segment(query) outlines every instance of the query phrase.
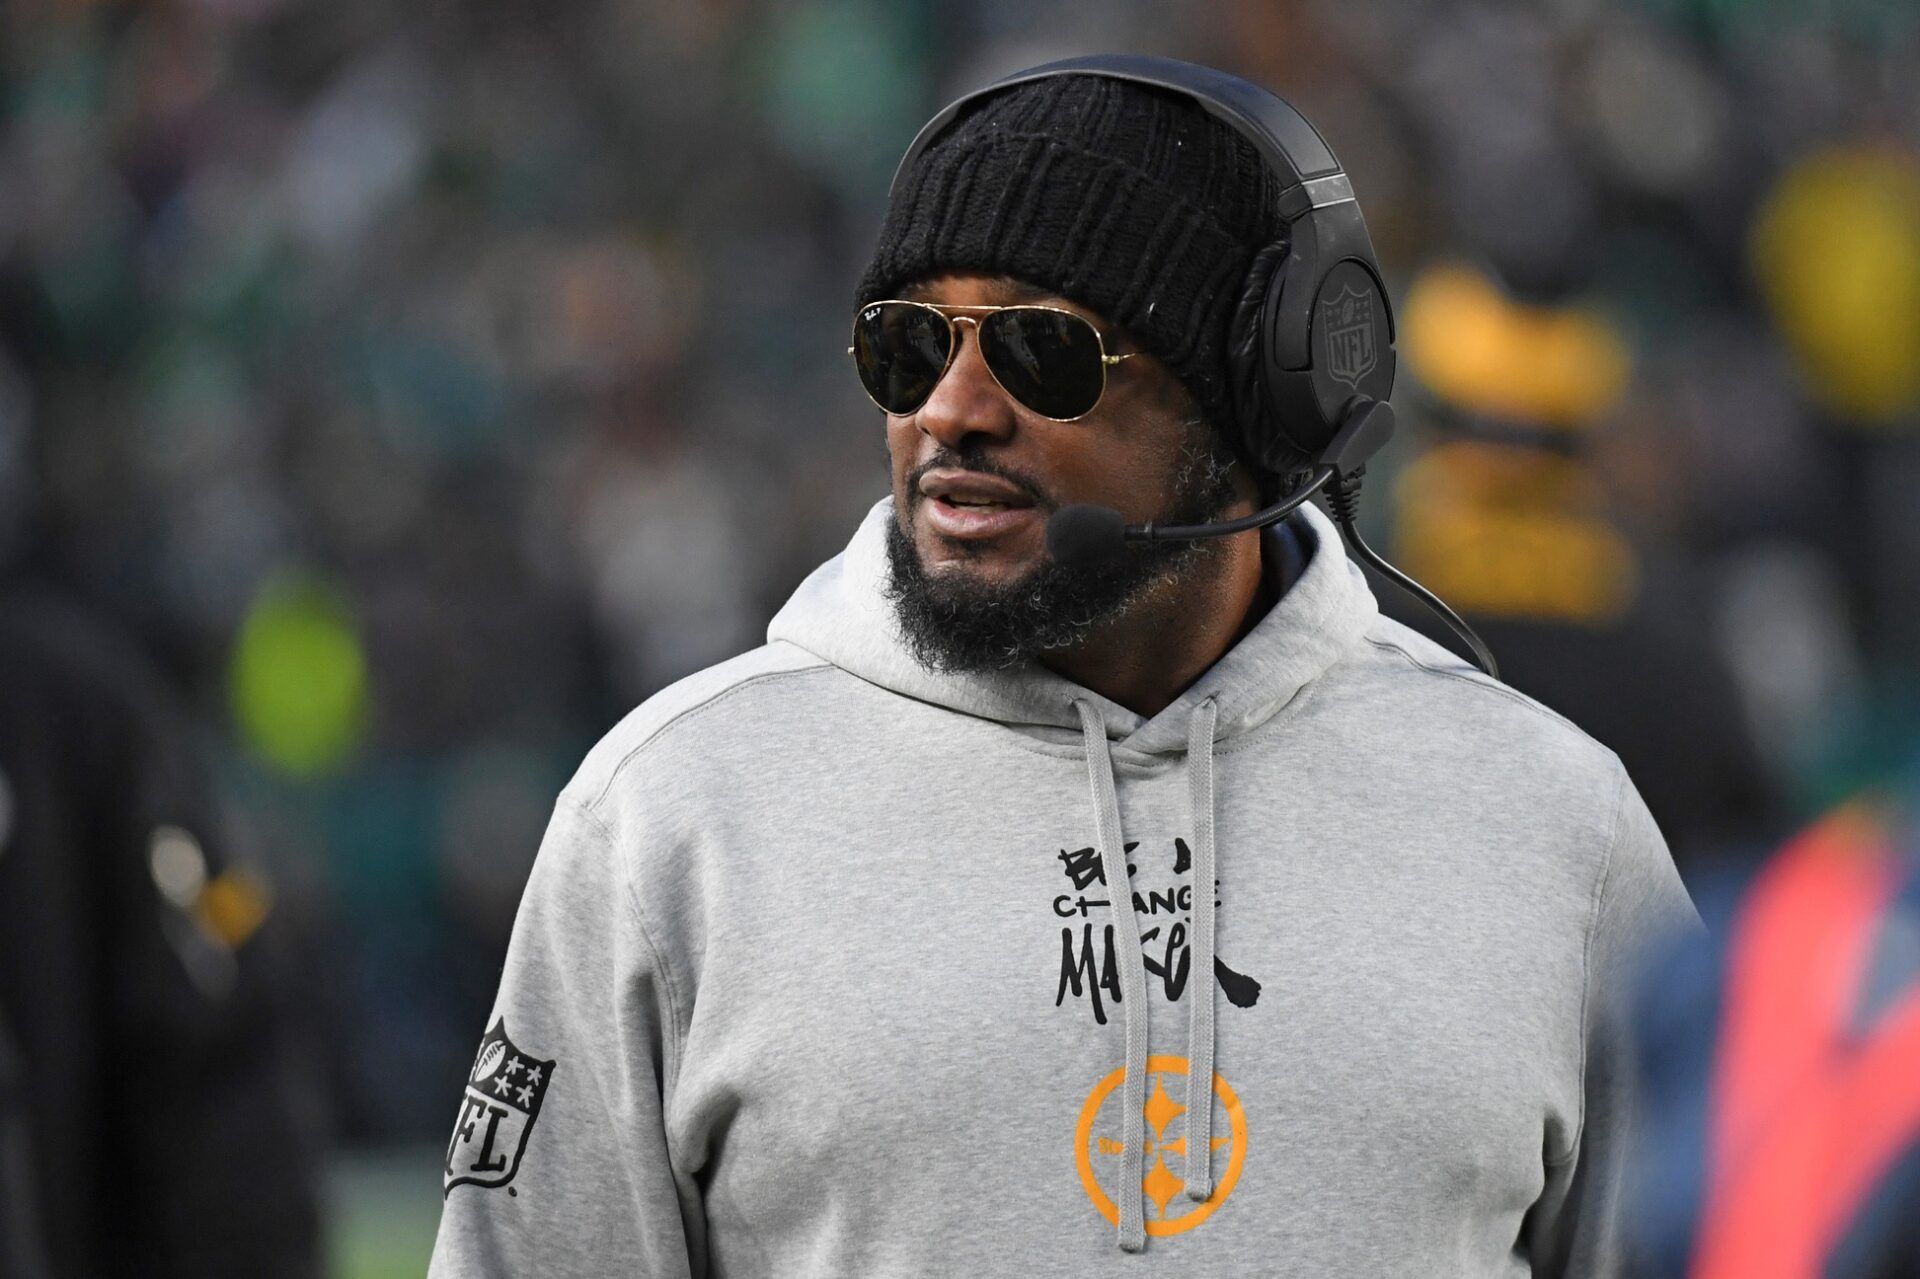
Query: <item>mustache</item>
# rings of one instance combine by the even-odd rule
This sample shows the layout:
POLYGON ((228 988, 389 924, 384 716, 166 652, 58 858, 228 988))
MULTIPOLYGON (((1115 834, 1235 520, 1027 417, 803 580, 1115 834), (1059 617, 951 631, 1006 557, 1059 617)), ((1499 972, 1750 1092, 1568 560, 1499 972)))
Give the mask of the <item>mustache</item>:
POLYGON ((907 491, 913 503, 925 500, 919 489, 920 480, 929 472, 936 469, 951 469, 964 470, 1000 478, 1020 488, 1032 501, 1035 508, 1044 512, 1057 511, 1059 504, 1041 485, 1025 472, 990 460, 976 452, 969 453, 943 448, 931 458, 911 470, 907 478, 907 491))

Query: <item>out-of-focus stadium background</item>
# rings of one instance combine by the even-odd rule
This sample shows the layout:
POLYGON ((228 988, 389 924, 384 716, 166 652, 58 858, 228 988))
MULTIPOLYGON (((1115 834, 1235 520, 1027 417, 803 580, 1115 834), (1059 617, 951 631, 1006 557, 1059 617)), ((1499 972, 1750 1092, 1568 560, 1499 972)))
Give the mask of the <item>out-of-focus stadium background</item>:
POLYGON ((330 1106, 333 1270, 348 1276, 419 1274, 438 1213, 438 1159, 488 1007, 518 895, 556 790, 597 735, 664 683, 757 643, 770 613, 887 489, 881 425, 843 356, 852 296, 898 155, 935 108, 989 76, 1066 53, 1121 49, 1183 56, 1245 74, 1288 96, 1319 125, 1351 171, 1401 310, 1401 437, 1370 478, 1367 527, 1403 567, 1487 624, 1511 677, 1627 756, 1695 889, 1864 787, 1898 789, 1920 748, 1920 19, 1912 0, 1308 0, 1222 4, 672 0, 387 4, 358 0, 18 0, 0 11, 0 577, 48 583, 134 637, 187 696, 218 774, 236 849, 271 882, 276 925, 295 943, 330 1106))

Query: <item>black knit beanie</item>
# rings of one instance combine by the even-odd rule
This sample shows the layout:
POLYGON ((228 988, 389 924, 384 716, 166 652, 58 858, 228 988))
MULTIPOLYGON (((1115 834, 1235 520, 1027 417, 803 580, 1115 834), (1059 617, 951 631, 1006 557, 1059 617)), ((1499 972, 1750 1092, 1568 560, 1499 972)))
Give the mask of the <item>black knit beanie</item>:
POLYGON ((870 265, 858 285, 855 306, 895 295, 908 284, 951 270, 1010 275, 1084 305, 1124 328, 1183 381, 1212 425, 1240 452, 1226 362, 1229 326, 1253 257, 1261 248, 1284 237, 1278 183, 1249 141, 1181 94, 1099 75, 1063 75, 1018 85, 976 102, 923 153, 893 194, 870 265))

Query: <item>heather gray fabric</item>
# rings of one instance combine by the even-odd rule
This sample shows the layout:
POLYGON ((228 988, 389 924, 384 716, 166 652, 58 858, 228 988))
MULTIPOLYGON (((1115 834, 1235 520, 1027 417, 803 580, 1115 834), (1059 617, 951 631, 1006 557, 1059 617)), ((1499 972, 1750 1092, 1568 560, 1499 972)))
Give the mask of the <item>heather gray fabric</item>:
POLYGON ((1271 612, 1169 708, 1146 718, 1036 666, 990 677, 929 673, 903 647, 884 599, 884 500, 774 619, 767 644, 652 697, 596 746, 562 795, 523 901, 493 1017, 458 1110, 433 1276, 1024 1274, 1588 1276, 1615 1274, 1627 1112, 1619 994, 1649 939, 1698 924, 1659 833, 1615 756, 1555 715, 1380 614, 1329 519, 1309 506, 1263 543, 1271 564, 1306 561, 1271 612), (1212 877, 1211 910, 1192 897, 1212 877))

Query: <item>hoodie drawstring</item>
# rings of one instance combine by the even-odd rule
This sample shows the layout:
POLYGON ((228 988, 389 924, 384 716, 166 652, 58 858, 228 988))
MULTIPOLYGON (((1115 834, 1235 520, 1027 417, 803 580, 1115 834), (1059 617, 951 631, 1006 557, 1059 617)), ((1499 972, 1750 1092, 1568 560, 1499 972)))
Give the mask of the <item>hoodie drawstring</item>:
POLYGON ((1188 751, 1189 801, 1194 840, 1191 856, 1191 893, 1189 1065, 1186 1106, 1186 1167, 1184 1178, 1187 1197, 1196 1203, 1208 1199, 1212 1193, 1211 1160, 1212 1079, 1214 1071, 1215 839, 1213 744, 1218 707, 1210 697, 1194 710, 1189 725, 1188 751))
POLYGON ((1148 1035, 1144 964, 1137 917, 1132 907, 1132 894, 1105 723, 1096 707, 1084 699, 1073 702, 1082 723, 1099 850, 1110 901, 1110 911, 1120 963, 1125 1072, 1122 1089, 1123 1174, 1115 1198, 1118 1205, 1118 1239, 1121 1250, 1136 1253, 1145 1247, 1143 1207, 1144 1097, 1148 1035))
MULTIPOLYGON (((1149 1035, 1144 958, 1124 842, 1112 764, 1104 720, 1092 702, 1077 698, 1073 703, 1082 724, 1098 846, 1119 957, 1125 1068, 1122 1091, 1122 1172, 1118 1195, 1118 1244, 1123 1251, 1138 1252, 1144 1248, 1144 1108, 1149 1035)), ((1215 843, 1214 838, 1213 739, 1218 709, 1210 697, 1196 709, 1190 722, 1188 748, 1189 798, 1194 835, 1191 867, 1192 949, 1185 1187, 1190 1200, 1204 1200, 1211 1195, 1211 1125, 1214 1046, 1213 1000, 1215 843)))

